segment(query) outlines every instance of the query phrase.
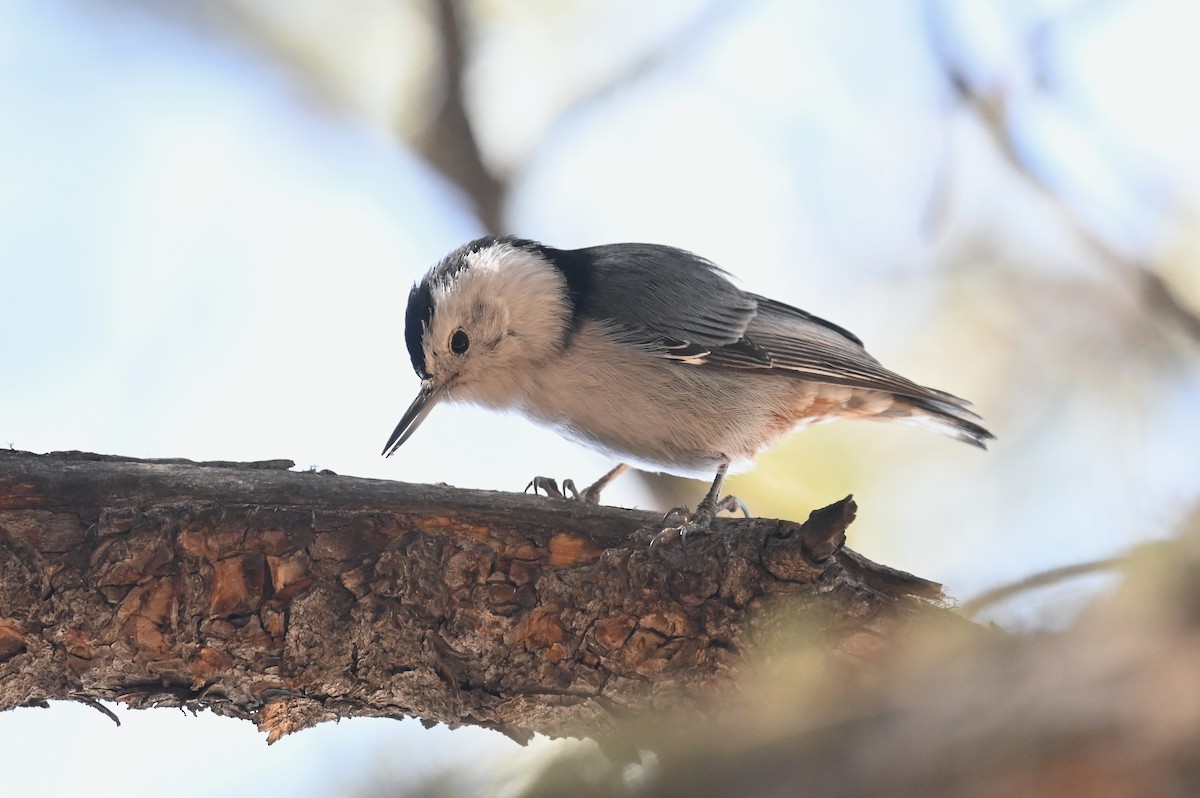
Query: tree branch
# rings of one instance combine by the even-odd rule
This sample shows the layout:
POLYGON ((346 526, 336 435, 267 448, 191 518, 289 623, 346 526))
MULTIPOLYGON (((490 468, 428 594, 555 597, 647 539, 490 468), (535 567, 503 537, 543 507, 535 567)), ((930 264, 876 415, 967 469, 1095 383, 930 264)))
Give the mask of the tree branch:
POLYGON ((468 110, 465 90, 466 56, 465 33, 458 0, 435 0, 433 4, 439 37, 442 82, 440 102, 427 133, 420 143, 421 152, 430 163, 464 192, 471 202, 480 220, 489 233, 506 233, 503 217, 503 201, 507 188, 504 180, 492 172, 485 162, 468 110))
POLYGON ((2 450, 0 457, 0 709, 58 699, 123 701, 133 707, 186 706, 253 720, 270 740, 327 719, 348 716, 403 716, 496 728, 522 741, 532 734, 603 736, 618 717, 696 711, 718 696, 730 696, 738 670, 801 620, 819 629, 817 645, 855 668, 867 668, 918 623, 968 623, 935 603, 941 586, 879 566, 841 547, 855 508, 849 496, 802 524, 764 519, 718 521, 711 533, 650 551, 637 529, 655 527, 657 515, 534 497, 289 471, 287 460, 245 464, 134 460, 79 453, 34 454, 2 450))

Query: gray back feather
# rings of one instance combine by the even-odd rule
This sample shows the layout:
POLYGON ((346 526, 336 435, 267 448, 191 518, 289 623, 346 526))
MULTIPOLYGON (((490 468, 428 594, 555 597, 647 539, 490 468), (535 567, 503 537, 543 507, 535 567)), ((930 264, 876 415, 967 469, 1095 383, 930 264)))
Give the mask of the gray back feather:
MULTIPOLYGON (((590 248, 582 252, 591 258, 595 274, 588 300, 588 315, 605 322, 623 343, 666 357, 684 360, 707 355, 713 350, 729 347, 737 350, 757 312, 757 303, 753 297, 738 289, 714 263, 681 249, 653 244, 615 244, 590 248)), ((753 362, 766 363, 765 354, 752 357, 753 362)))

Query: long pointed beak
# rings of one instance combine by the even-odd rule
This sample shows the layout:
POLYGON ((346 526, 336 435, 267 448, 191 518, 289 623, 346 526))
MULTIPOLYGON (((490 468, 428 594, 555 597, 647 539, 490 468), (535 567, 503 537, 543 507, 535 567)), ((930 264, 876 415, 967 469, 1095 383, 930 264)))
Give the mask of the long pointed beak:
POLYGON ((433 384, 429 379, 422 383, 419 393, 398 424, 385 445, 382 455, 389 458, 413 433, 441 398, 443 392, 433 384))

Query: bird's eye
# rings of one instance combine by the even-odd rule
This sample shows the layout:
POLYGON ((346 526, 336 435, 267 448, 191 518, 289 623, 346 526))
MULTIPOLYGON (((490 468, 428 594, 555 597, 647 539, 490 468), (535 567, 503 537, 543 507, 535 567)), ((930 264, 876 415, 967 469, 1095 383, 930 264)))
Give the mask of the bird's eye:
POLYGON ((450 348, 453 353, 459 355, 463 354, 469 349, 469 339, 464 330, 460 329, 454 332, 450 341, 450 348))

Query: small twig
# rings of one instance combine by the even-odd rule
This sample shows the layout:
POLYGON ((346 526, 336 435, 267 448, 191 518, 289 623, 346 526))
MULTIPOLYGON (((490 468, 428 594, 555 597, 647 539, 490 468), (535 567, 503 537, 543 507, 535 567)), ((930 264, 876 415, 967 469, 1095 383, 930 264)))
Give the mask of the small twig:
POLYGON ((1002 586, 986 591, 978 596, 960 605, 959 612, 966 617, 971 618, 987 608, 1020 593, 1045 587, 1070 579, 1102 571, 1110 570, 1123 563, 1126 557, 1120 556, 1064 566, 1043 571, 1002 586))
POLYGON ((93 698, 87 695, 80 693, 72 693, 71 697, 80 702, 95 709, 105 715, 115 723, 120 728, 121 722, 119 718, 116 714, 93 698))

